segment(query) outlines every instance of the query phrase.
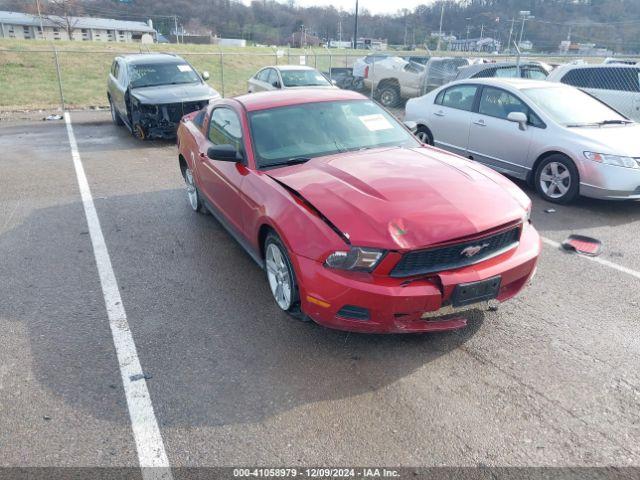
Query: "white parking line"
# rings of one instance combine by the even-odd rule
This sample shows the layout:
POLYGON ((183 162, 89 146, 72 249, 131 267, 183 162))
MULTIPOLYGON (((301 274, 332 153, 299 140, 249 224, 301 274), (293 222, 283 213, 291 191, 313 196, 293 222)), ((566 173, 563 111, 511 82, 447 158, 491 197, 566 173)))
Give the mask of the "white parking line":
MULTIPOLYGON (((629 275, 638 279, 640 279, 640 272, 634 270, 598 257, 591 257, 583 255, 580 255, 580 257, 593 262, 598 263, 604 266, 614 269, 618 271, 629 275)), ((546 244, 552 247, 557 248, 561 248, 561 244, 555 241, 545 237, 542 237, 542 241, 546 244)))
POLYGON ((172 476, 167 456, 135 345, 129 326, 110 258, 78 149, 69 113, 65 111, 64 116, 74 165, 97 267, 122 379, 140 465, 144 479, 159 479, 170 480, 172 476))

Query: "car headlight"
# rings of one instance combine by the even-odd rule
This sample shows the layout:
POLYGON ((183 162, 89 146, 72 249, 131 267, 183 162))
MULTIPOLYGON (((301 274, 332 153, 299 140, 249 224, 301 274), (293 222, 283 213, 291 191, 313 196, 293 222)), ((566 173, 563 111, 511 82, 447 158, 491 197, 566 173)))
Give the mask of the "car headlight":
POLYGON ((522 223, 525 224, 531 221, 531 212, 532 208, 530 203, 527 208, 526 208, 522 218, 522 223))
POLYGON ((640 163, 636 159, 631 157, 614 155, 604 154, 592 152, 584 152, 584 156, 589 160, 596 162, 610 165, 636 169, 640 168, 640 163))
POLYGON ((349 270, 372 271, 382 258, 384 251, 371 248, 353 247, 348 251, 337 251, 330 254, 325 261, 325 266, 338 269, 349 270))

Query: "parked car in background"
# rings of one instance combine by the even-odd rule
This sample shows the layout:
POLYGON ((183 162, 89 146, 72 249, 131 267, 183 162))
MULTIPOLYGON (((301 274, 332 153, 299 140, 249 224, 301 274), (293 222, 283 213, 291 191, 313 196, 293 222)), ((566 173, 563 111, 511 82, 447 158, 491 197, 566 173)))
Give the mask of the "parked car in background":
POLYGON ((607 64, 611 65, 612 64, 633 65, 637 65, 638 63, 638 59, 629 58, 615 57, 607 57, 603 62, 603 64, 607 64))
POLYGON ((473 64, 473 60, 461 57, 433 57, 427 62, 420 95, 427 93, 432 90, 450 82, 454 80, 458 74, 459 70, 473 64))
POLYGON ((518 79, 474 79, 454 82, 419 98, 407 102, 405 120, 416 122, 418 137, 423 141, 485 164, 505 174, 531 182, 545 200, 558 203, 569 203, 579 195, 605 199, 640 199, 640 125, 629 120, 595 98, 573 87, 552 82, 518 79))
POLYGON ((425 71, 425 66, 414 62, 408 61, 400 57, 389 57, 376 61, 365 67, 363 80, 364 86, 367 90, 373 90, 375 98, 385 107, 394 107, 398 105, 403 98, 411 98, 420 95, 425 71))
POLYGON ((311 67, 299 65, 284 65, 280 66, 271 66, 263 68, 248 80, 248 93, 295 88, 335 88, 332 82, 319 71, 311 67))
POLYGON ((527 62, 519 64, 514 62, 503 62, 499 63, 480 63, 467 66, 459 69, 456 80, 472 78, 490 78, 494 77, 505 78, 526 78, 540 80, 545 80, 552 69, 549 65, 538 62, 527 62))
POLYGON ((126 125, 136 137, 141 139, 154 138, 170 138, 175 137, 178 123, 184 115, 200 109, 214 99, 220 98, 220 94, 204 82, 210 77, 206 71, 200 74, 185 60, 177 55, 167 54, 134 54, 119 56, 114 59, 110 70, 107 85, 107 94, 113 122, 117 125, 126 125))
POLYGON ((548 77, 549 81, 559 82, 577 87, 600 99, 622 114, 636 121, 640 121, 640 66, 622 65, 604 65, 572 64, 558 66, 548 77))
POLYGON ((387 54, 373 54, 358 58, 354 61, 353 68, 353 76, 356 78, 365 78, 365 73, 366 67, 369 66, 375 62, 378 62, 385 59, 391 56, 387 54))
POLYGON ((430 57, 423 63, 416 61, 418 59, 425 60, 426 57, 409 57, 389 56, 372 62, 364 68, 363 79, 364 87, 368 90, 373 90, 375 99, 388 108, 396 107, 404 99, 416 97, 455 79, 459 68, 470 65, 471 60, 461 57, 430 57))
POLYGON ((450 330, 465 326, 461 311, 488 308, 490 302, 509 300, 527 285, 535 270, 541 241, 529 220, 531 201, 516 185, 494 171, 451 154, 423 146, 401 123, 371 100, 355 92, 336 89, 292 89, 275 92, 265 92, 221 100, 185 118, 178 131, 179 165, 187 186, 187 196, 193 211, 211 211, 266 272, 266 279, 277 307, 301 319, 310 318, 326 327, 363 332, 416 332, 450 330))

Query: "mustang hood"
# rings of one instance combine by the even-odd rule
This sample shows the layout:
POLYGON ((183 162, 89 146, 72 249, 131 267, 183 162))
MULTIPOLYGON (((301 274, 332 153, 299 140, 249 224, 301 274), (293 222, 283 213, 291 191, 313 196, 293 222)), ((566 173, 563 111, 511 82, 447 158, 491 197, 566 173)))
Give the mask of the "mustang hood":
POLYGON ((422 148, 410 149, 393 148, 356 152, 312 159, 304 164, 270 170, 268 175, 300 194, 348 237, 353 245, 402 250, 420 248, 476 234, 521 219, 529 199, 515 185, 498 174, 470 161, 433 149, 422 148))
POLYGON ((197 83, 192 84, 176 85, 165 85, 135 88, 131 90, 131 95, 137 99, 143 104, 151 104, 155 105, 207 100, 219 97, 218 93, 206 84, 197 83))

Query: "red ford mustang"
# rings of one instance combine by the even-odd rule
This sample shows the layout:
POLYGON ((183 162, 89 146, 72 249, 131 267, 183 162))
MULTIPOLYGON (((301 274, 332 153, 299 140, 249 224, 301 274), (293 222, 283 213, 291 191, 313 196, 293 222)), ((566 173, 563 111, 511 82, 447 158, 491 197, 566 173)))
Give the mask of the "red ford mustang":
POLYGON ((276 304, 287 313, 338 329, 366 332, 419 332, 460 328, 466 324, 459 311, 489 307, 490 302, 502 302, 516 295, 534 274, 541 247, 539 236, 529 221, 531 203, 528 197, 508 179, 472 161, 420 144, 404 126, 370 100, 354 92, 338 90, 292 90, 254 94, 220 100, 183 118, 178 131, 179 163, 192 209, 212 212, 264 270, 276 304))

